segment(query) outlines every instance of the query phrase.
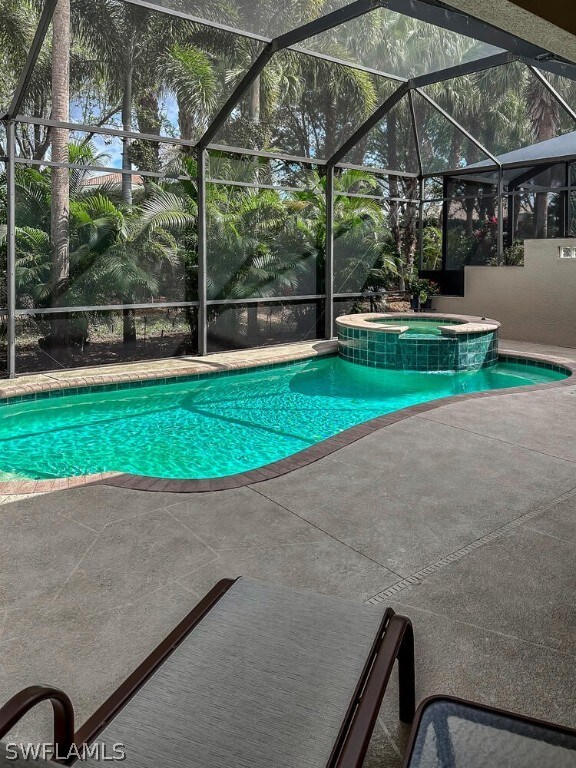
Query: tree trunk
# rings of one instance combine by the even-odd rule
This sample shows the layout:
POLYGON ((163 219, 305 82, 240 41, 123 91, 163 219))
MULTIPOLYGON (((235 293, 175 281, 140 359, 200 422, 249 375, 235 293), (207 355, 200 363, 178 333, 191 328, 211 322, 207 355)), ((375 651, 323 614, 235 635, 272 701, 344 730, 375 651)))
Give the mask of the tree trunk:
MULTIPOLYGON (((259 125, 261 117, 261 79, 259 75, 250 86, 248 93, 248 120, 255 125, 259 125)), ((248 346, 254 346, 258 345, 260 337, 260 331, 258 319, 259 308, 257 304, 247 305, 247 324, 246 329, 248 346)))
MULTIPOLYGON (((390 231, 394 241, 396 257, 399 275, 399 289, 403 291, 406 290, 406 275, 405 264, 402 252, 402 240, 400 224, 400 204, 396 199, 400 197, 399 192, 398 176, 390 175, 389 180, 390 200, 389 221, 390 231)), ((392 170, 398 169, 398 159, 397 120, 393 109, 387 116, 388 160, 388 167, 392 170)))
POLYGON ((260 335, 258 316, 259 308, 257 304, 252 304, 247 306, 247 326, 246 326, 248 346, 255 346, 259 343, 260 335))
MULTIPOLYGON (((536 138, 538 142, 549 140, 556 136, 556 128, 558 120, 558 105, 555 100, 550 98, 550 94, 545 90, 543 85, 539 85, 538 90, 533 96, 535 103, 533 110, 533 123, 536 130, 536 138)), ((546 240, 548 236, 548 192, 536 193, 534 217, 534 237, 546 240)), ((547 171, 545 178, 550 175, 547 171)))
POLYGON ((460 154, 461 147, 463 138, 459 131, 455 129, 453 133, 452 138, 450 143, 449 158, 449 169, 455 169, 459 166, 460 154))
MULTIPOLYGON (((161 121, 158 97, 154 89, 150 88, 139 94, 136 100, 136 113, 139 132, 154 135, 160 135, 161 127, 161 121)), ((131 150, 131 157, 140 169, 159 173, 161 167, 160 154, 160 143, 151 141, 134 141, 131 150)), ((143 177, 145 182, 147 177, 143 177)))
MULTIPOLYGON (((51 265, 52 305, 56 306, 61 303, 63 288, 69 276, 69 172, 67 168, 51 167, 51 265)), ((69 122, 69 95, 70 15, 70 0, 58 0, 53 16, 52 61, 52 119, 61 122, 69 122)), ((53 128, 51 159, 57 163, 68 163, 68 152, 69 131, 62 128, 53 128)), ((52 341, 58 343, 67 343, 67 321, 54 317, 51 328, 52 341)))
POLYGON ((415 266, 418 241, 419 206, 416 201, 418 197, 418 187, 416 179, 407 178, 403 182, 405 186, 404 191, 404 195, 410 202, 404 204, 406 208, 401 230, 402 240, 402 251, 405 264, 406 274, 409 275, 414 271, 415 266))
MULTIPOLYGON (((132 132, 132 106, 133 68, 133 48, 132 41, 130 41, 130 52, 128 58, 124 84, 124 90, 122 104, 122 118, 123 130, 127 132, 132 132)), ((127 205, 132 205, 132 180, 130 174, 122 173, 122 199, 127 205)), ((126 137, 122 138, 122 170, 131 170, 130 151, 130 146, 131 140, 126 137)))
POLYGON ((548 194, 544 192, 536 193, 534 216, 534 237, 537 239, 547 239, 548 235, 548 194))
POLYGON ((466 222, 465 229, 466 235, 470 240, 473 236, 474 232, 474 216, 476 201, 474 198, 468 198, 463 201, 466 214, 466 222))
MULTIPOLYGON (((123 311, 123 343, 128 344, 135 343, 137 339, 135 316, 135 310, 130 308, 125 308, 123 311)), ((125 297, 130 300, 132 297, 125 297)))
MULTIPOLYGON (((194 137, 195 122, 188 112, 186 107, 179 96, 177 96, 178 114, 178 121, 181 139, 189 141, 194 137)), ((183 151, 188 148, 182 147, 183 151)))
POLYGON ((250 122, 257 124, 260 122, 261 103, 260 90, 261 79, 259 75, 250 86, 248 93, 248 114, 250 122))
POLYGON ((324 100, 324 110, 325 114, 324 123, 325 128, 324 143, 324 147, 320 149, 324 157, 330 157, 336 149, 336 117, 335 108, 330 87, 326 86, 326 90, 324 100))

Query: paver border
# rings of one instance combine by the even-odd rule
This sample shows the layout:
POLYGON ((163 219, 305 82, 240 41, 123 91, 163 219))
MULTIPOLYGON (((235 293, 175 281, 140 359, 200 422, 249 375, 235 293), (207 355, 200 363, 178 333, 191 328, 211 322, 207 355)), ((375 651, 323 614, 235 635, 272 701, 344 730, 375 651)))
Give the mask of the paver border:
MULTIPOLYGON (((276 478, 309 465, 368 435, 416 415, 448 405, 473 399, 531 392, 576 385, 576 363, 562 359, 561 363, 548 356, 531 353, 502 351, 498 356, 499 361, 533 365, 568 374, 567 378, 549 383, 514 387, 455 395, 411 406, 370 420, 350 428, 288 457, 254 470, 219 478, 203 479, 179 479, 159 478, 126 473, 107 473, 38 481, 20 480, 0 482, 0 495, 32 494, 90 485, 104 485, 151 492, 200 493, 234 489, 276 478)), ((167 380, 173 382, 179 379, 194 379, 267 369, 291 362, 303 362, 303 357, 292 361, 282 360, 269 364, 244 367, 236 371, 225 371, 181 377, 171 377, 167 380)), ((111 385, 117 389, 131 386, 134 382, 111 385)), ((106 389, 106 385, 85 387, 85 390, 106 389)), ((16 402, 29 398, 21 396, 7 399, 16 402)), ((55 396, 54 392, 40 394, 44 396, 55 396)), ((334 352, 326 354, 322 356, 334 356, 334 352)), ((68 388, 63 394, 72 394, 68 388)), ((160 383, 156 380, 145 383, 160 383)))

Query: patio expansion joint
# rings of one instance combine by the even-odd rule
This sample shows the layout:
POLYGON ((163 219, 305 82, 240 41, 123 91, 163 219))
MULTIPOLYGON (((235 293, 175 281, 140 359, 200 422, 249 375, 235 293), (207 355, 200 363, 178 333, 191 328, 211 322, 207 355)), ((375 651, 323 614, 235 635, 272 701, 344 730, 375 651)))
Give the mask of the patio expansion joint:
POLYGON ((427 577, 432 575, 452 564, 459 561, 474 551, 503 538, 513 531, 526 525, 524 524, 541 515, 549 509, 555 506, 558 502, 574 493, 576 486, 567 491, 495 530, 490 532, 467 545, 441 558, 433 563, 398 581, 365 601, 366 604, 377 605, 394 597, 407 588, 421 585, 427 577))
MULTIPOLYGON (((566 457, 540 450, 498 437, 480 432, 458 425, 451 424, 441 420, 440 418, 434 418, 416 413, 413 418, 421 419, 434 424, 439 424, 446 427, 494 441, 539 455, 565 462, 571 464, 576 463, 574 460, 566 457)), ((528 395, 531 393, 527 392, 525 393, 516 393, 519 395, 528 395)), ((441 406, 435 410, 440 412, 443 406, 441 406)), ((446 407, 450 407, 449 403, 446 407)))
POLYGON ((297 513, 268 496, 260 490, 253 486, 248 488, 290 514, 331 539, 336 542, 344 546, 367 560, 384 569, 394 576, 401 578, 401 575, 392 570, 386 565, 340 539, 316 524, 312 522, 305 517, 297 513))
POLYGON ((569 539, 559 537, 547 531, 545 531, 533 526, 525 526, 526 530, 551 539, 560 542, 564 544, 574 544, 576 547, 576 542, 569 539))
POLYGON ((446 621, 452 622, 478 630, 483 633, 487 633, 516 642, 520 642, 535 648, 544 649, 569 659, 576 659, 576 653, 569 651, 563 650, 555 646, 533 640, 514 634, 496 629, 482 624, 478 624, 445 614, 436 612, 422 607, 397 601, 396 605, 402 609, 419 612, 432 616, 438 617, 446 621))
POLYGON ((103 529, 98 529, 94 528, 79 520, 73 517, 65 515, 61 512, 57 512, 58 516, 68 523, 72 522, 73 523, 95 534, 99 535, 103 529))
POLYGON ((101 536, 101 532, 97 532, 91 543, 87 546, 75 566, 71 570, 63 582, 59 586, 53 595, 48 600, 49 604, 55 603, 60 597, 75 574, 82 565, 82 564, 90 555, 101 536))
POLYGON ((388 727, 387 727, 380 713, 377 718, 377 722, 384 734, 392 749, 400 761, 403 757, 403 753, 398 745, 396 741, 393 737, 388 727))
POLYGON ((210 551, 214 557, 214 560, 210 561, 212 563, 217 560, 222 558, 222 555, 205 541, 188 525, 173 514, 168 507, 164 507, 163 510, 170 517, 179 525, 187 531, 198 541, 210 551))

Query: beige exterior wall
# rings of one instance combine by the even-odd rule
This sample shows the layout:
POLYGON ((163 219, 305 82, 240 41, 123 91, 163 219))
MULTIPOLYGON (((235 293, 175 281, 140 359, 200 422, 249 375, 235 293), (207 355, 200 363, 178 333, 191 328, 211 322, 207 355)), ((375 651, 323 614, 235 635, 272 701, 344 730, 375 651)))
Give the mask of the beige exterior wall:
POLYGON ((576 238, 569 239, 531 240, 525 241, 525 265, 521 267, 484 267, 470 266, 465 268, 465 297, 436 297, 433 301, 433 308, 440 312, 465 314, 492 318, 502 323, 500 334, 503 338, 572 347, 576 347, 576 259, 559 259, 559 247, 564 246, 576 247, 576 238))

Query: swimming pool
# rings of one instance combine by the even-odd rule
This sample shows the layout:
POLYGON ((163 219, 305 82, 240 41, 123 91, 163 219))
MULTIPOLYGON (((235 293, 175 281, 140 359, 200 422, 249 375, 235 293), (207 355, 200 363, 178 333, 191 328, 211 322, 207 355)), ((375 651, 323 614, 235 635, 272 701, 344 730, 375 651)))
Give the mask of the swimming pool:
POLYGON ((221 376, 211 375, 200 379, 113 390, 101 390, 3 405, 0 409, 0 480, 59 478, 105 472, 121 472, 154 477, 188 479, 223 477, 255 469, 296 453, 355 425, 415 404, 466 393, 558 381, 569 374, 529 364, 503 362, 494 367, 472 372, 437 374, 366 368, 332 356, 221 376))

